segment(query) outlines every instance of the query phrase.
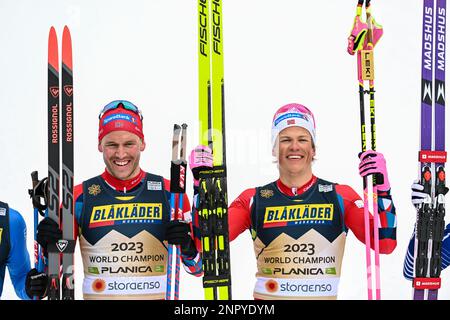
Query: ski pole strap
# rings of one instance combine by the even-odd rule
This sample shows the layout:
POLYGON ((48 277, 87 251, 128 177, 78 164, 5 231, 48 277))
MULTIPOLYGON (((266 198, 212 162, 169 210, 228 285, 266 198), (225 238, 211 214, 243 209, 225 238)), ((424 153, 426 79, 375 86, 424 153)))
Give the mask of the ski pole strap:
POLYGON ((447 152, 445 151, 436 151, 426 150, 423 150, 419 151, 419 162, 424 163, 445 163, 447 158, 447 152))
POLYGON ((424 277, 426 278, 422 278, 416 277, 418 278, 414 278, 413 285, 415 289, 425 290, 426 289, 431 290, 435 290, 440 288, 441 286, 441 279, 439 278, 430 278, 424 277))
POLYGON ((32 180, 32 189, 29 189, 28 192, 32 201, 33 207, 38 210, 41 216, 45 216, 45 210, 47 209, 48 189, 48 178, 46 177, 40 180, 38 178, 38 172, 34 170, 31 174, 32 180), (43 203, 40 202, 42 197, 43 203))
POLYGON ((74 253, 75 246, 76 244, 75 240, 68 240, 62 239, 60 240, 59 240, 55 243, 49 243, 47 247, 47 252, 50 253, 61 253, 65 254, 70 253, 74 253))

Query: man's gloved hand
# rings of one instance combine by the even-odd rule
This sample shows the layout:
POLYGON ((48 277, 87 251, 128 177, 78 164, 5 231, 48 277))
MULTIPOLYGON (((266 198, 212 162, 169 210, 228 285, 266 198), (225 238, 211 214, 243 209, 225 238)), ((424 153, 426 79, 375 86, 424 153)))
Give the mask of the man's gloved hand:
POLYGON ((213 157, 211 149, 207 146, 201 145, 196 146, 191 152, 189 159, 189 165, 194 177, 194 186, 199 186, 199 172, 206 169, 213 167, 213 157))
POLYGON ((365 177, 373 174, 377 174, 377 186, 378 190, 383 191, 387 191, 390 189, 390 185, 387 172, 386 161, 382 153, 371 150, 367 150, 359 155, 361 161, 359 165, 359 173, 361 177, 365 177))
MULTIPOLYGON (((411 201, 413 205, 417 208, 421 205, 427 200, 431 202, 431 200, 430 195, 425 192, 424 191, 424 187, 420 182, 420 181, 416 179, 411 186, 411 201)), ((440 190, 441 194, 446 195, 449 189, 448 187, 444 187, 442 188, 444 189, 440 190)))
POLYGON ((39 299, 43 299, 47 294, 48 281, 48 277, 46 273, 39 272, 34 268, 27 273, 25 284, 25 289, 28 296, 32 299, 37 296, 39 299))
POLYGON ((39 224, 37 228, 37 241, 41 246, 44 250, 45 254, 47 254, 47 250, 48 244, 55 244, 58 240, 62 239, 62 232, 59 228, 58 224, 52 219, 46 216, 39 224))
POLYGON ((169 244, 180 245, 181 253, 186 256, 190 257, 194 257, 197 253, 197 248, 196 250, 195 244, 191 236, 191 228, 189 224, 185 222, 178 220, 174 220, 168 222, 166 229, 165 240, 167 240, 169 244))
POLYGON ((354 55, 357 51, 363 49, 363 47, 366 37, 368 31, 368 27, 367 23, 363 22, 359 16, 356 16, 354 22, 351 32, 350 36, 348 38, 348 46, 347 50, 350 55, 354 55))
POLYGON ((419 207, 429 196, 427 193, 423 192, 424 188, 424 187, 420 182, 419 180, 414 180, 413 184, 411 186, 411 201, 414 206, 419 207))

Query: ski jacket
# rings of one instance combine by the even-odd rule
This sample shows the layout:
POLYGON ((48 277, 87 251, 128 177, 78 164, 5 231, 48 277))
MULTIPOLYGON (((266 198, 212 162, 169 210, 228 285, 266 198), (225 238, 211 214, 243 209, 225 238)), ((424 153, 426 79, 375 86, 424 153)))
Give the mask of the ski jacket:
MULTIPOLYGON (((80 249, 83 260, 84 271, 83 292, 84 299, 161 299, 165 298, 168 254, 167 244, 164 240, 166 223, 170 220, 170 208, 168 199, 170 198, 170 181, 159 176, 148 173, 144 173, 141 180, 131 189, 126 191, 108 183, 104 175, 91 178, 74 188, 75 202, 76 228, 80 242, 80 249)), ((198 276, 202 275, 200 254, 194 257, 181 256, 184 267, 188 273, 198 276)), ((183 220, 190 221, 190 207, 188 197, 184 194, 183 211, 183 220)))
POLYGON ((29 255, 26 246, 26 225, 24 220, 20 213, 11 208, 5 203, 0 202, 0 297, 2 293, 6 267, 8 267, 9 274, 16 293, 19 298, 26 300, 30 299, 26 293, 25 286, 26 276, 31 268, 29 255))
MULTIPOLYGON (((349 228, 359 240, 364 243, 364 210, 363 201, 351 187, 326 181, 313 176, 311 180, 300 188, 291 189, 282 184, 279 180, 264 186, 245 190, 229 207, 229 236, 231 241, 246 230, 251 230, 257 264, 256 283, 254 293, 255 299, 336 299, 347 232, 349 228)), ((378 207, 380 218, 379 239, 380 253, 388 254, 396 248, 396 213, 389 191, 378 191, 378 207)), ((372 230, 373 220, 371 215, 370 220, 370 230, 372 230)), ((373 234, 371 234, 371 244, 373 249, 373 234)))

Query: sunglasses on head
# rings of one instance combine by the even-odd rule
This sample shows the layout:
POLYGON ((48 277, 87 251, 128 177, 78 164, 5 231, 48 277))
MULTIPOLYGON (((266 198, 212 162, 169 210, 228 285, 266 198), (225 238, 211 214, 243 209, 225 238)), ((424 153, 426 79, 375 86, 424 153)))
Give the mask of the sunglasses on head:
POLYGON ((101 119, 103 115, 107 112, 118 108, 121 107, 125 109, 133 112, 139 116, 142 122, 143 118, 141 111, 140 111, 137 106, 130 102, 125 100, 116 100, 109 103, 104 107, 103 108, 99 115, 99 119, 101 119))

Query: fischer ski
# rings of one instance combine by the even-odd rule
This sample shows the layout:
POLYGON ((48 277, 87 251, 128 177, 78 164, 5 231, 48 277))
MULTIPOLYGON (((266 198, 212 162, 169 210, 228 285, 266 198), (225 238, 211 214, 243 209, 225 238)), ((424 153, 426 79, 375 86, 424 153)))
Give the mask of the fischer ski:
POLYGON ((199 0, 198 5, 199 43, 198 41, 199 57, 199 100, 200 144, 207 145, 211 148, 213 156, 213 169, 200 171, 199 192, 199 205, 198 209, 202 248, 203 275, 203 283, 205 299, 210 300, 231 300, 231 278, 228 227, 228 211, 227 188, 226 161, 224 86, 223 37, 223 29, 222 0, 199 0))
MULTIPOLYGON (((348 47, 347 51, 352 55, 357 54, 357 62, 359 89, 360 111, 361 135, 361 142, 362 152, 367 151, 366 124, 365 116, 366 114, 365 101, 365 94, 369 95, 370 134, 371 150, 376 150, 375 98, 374 79, 374 48, 383 33, 382 25, 377 24, 372 14, 370 0, 365 0, 366 23, 361 20, 362 8, 364 4, 364 0, 358 0, 356 15, 351 33, 348 39, 348 47), (365 90, 365 81, 368 81, 369 89, 365 90)), ((381 290, 379 250, 379 224, 378 201, 377 187, 378 175, 373 175, 371 180, 373 217, 373 221, 375 276, 375 300, 381 300, 381 290)), ((364 216, 365 239, 366 251, 366 263, 367 277, 368 299, 373 300, 373 287, 371 251, 369 199, 369 186, 367 177, 363 177, 364 216)))
MULTIPOLYGON (((186 141, 187 125, 183 123, 181 127, 176 123, 173 130, 172 152, 170 187, 171 196, 170 198, 171 220, 177 220, 182 218, 183 210, 183 198, 186 188, 186 170, 187 166, 186 155, 186 141)), ((181 255, 180 246, 176 244, 175 259, 175 274, 173 274, 173 249, 174 245, 169 245, 168 250, 168 259, 166 293, 166 300, 170 300, 172 296, 172 277, 174 277, 175 283, 173 293, 173 300, 179 300, 179 283, 180 273, 181 255)))
POLYGON ((420 180, 424 188, 423 192, 428 194, 426 200, 417 209, 417 214, 414 259, 413 300, 437 300, 440 286, 441 258, 441 250, 442 240, 445 224, 444 220, 445 212, 445 195, 448 190, 445 185, 445 164, 446 160, 445 141, 445 44, 446 22, 446 0, 424 0, 423 11, 422 58, 421 109, 421 138, 419 156, 420 180), (433 129, 433 116, 434 118, 434 132, 433 129))

